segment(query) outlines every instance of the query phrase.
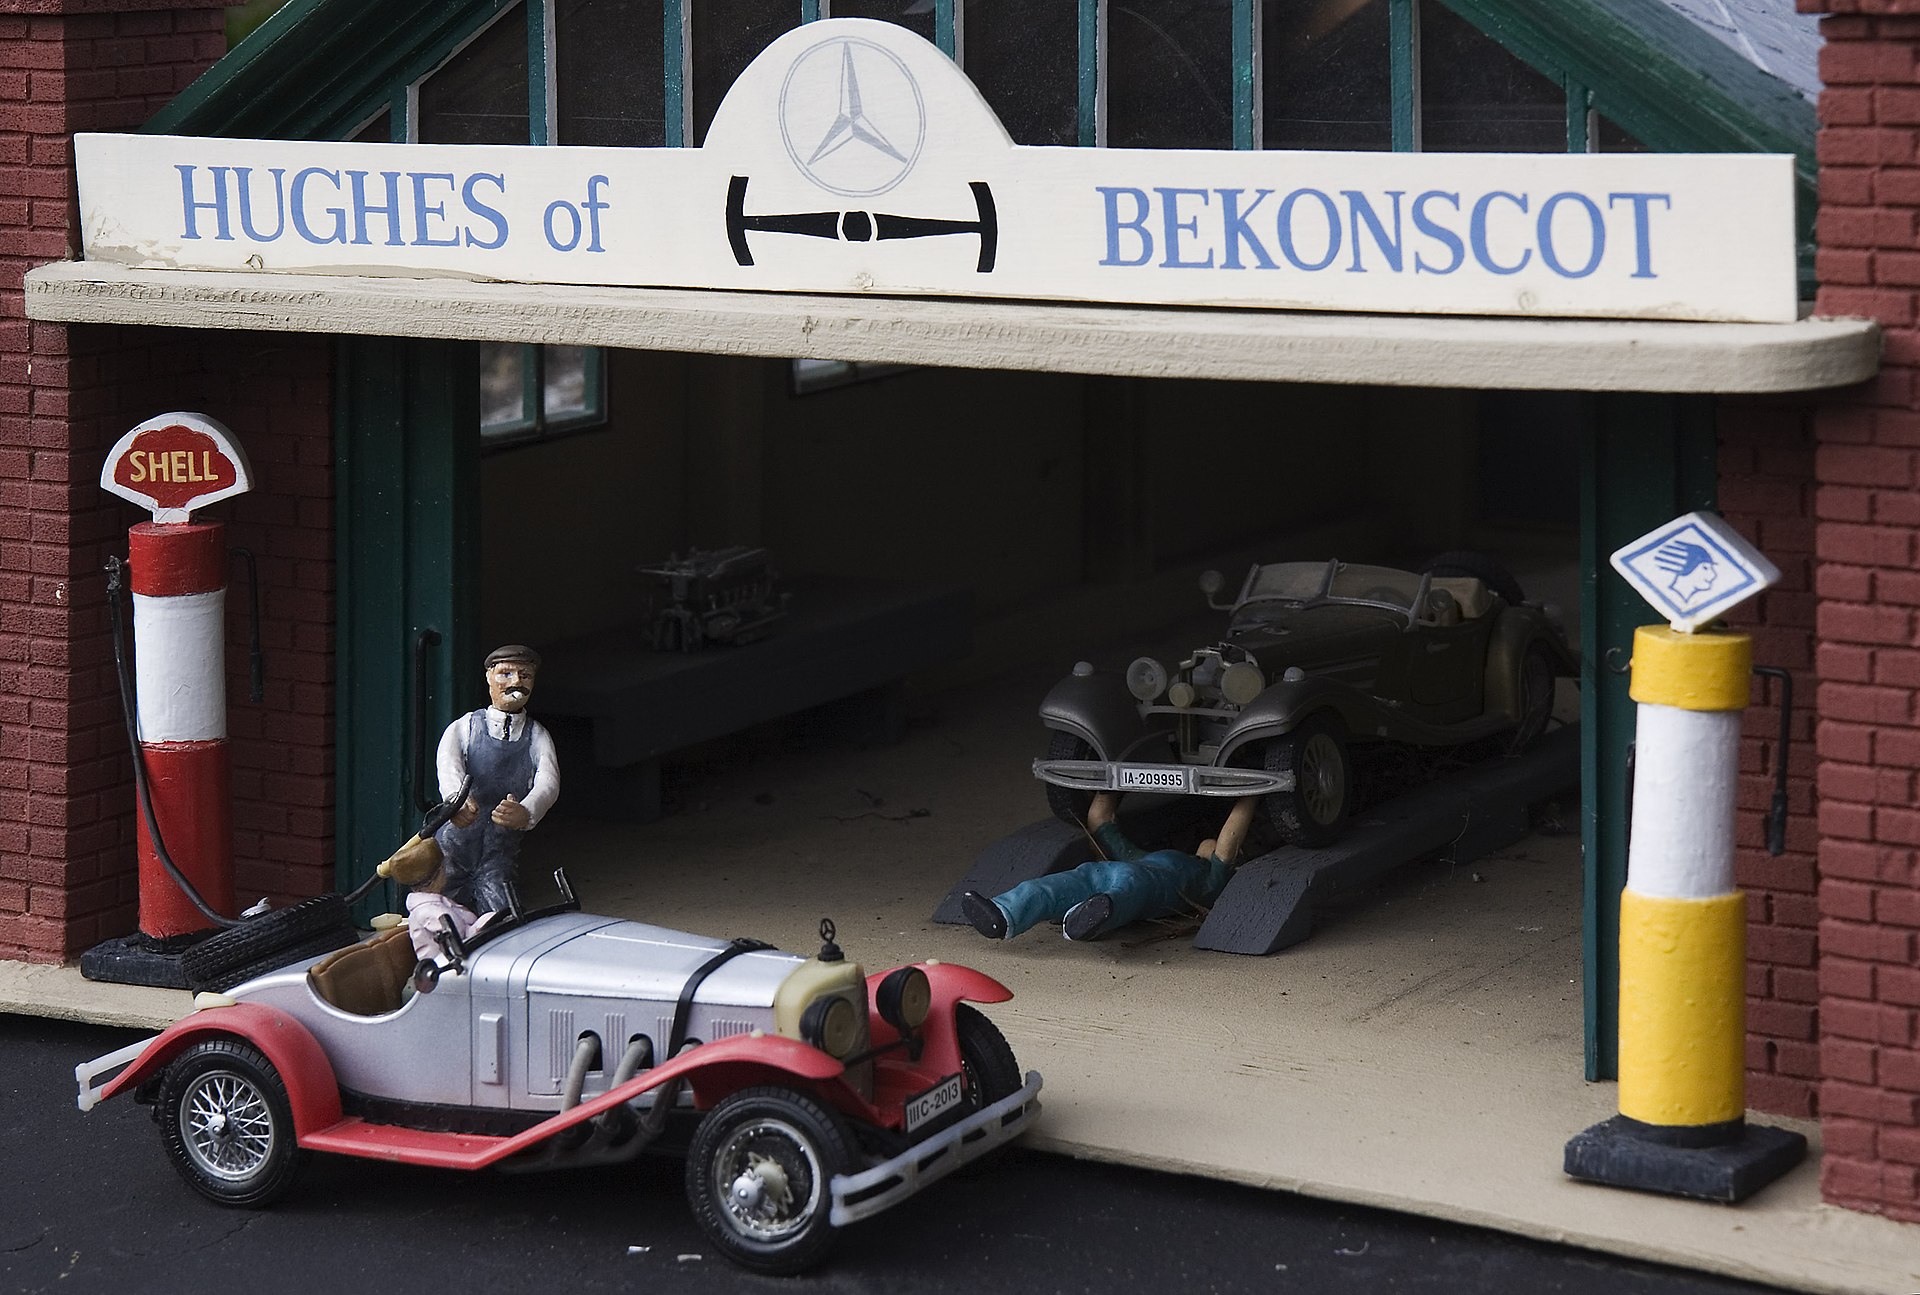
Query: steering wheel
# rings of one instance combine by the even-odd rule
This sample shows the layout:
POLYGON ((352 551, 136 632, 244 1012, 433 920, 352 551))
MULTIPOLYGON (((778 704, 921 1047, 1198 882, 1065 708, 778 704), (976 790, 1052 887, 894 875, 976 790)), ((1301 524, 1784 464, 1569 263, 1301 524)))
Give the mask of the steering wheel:
POLYGON ((473 775, 469 772, 453 796, 437 805, 424 815, 418 835, 423 838, 431 836, 453 816, 465 802, 472 787, 473 775))

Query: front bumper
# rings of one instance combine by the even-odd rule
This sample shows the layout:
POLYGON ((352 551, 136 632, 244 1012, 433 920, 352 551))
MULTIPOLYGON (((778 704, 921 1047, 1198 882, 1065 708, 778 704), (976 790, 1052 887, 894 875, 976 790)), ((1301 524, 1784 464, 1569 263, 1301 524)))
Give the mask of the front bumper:
POLYGON ((830 1221, 835 1226, 842 1226, 878 1214, 1021 1134, 1041 1107, 1036 1098, 1043 1083, 1040 1074, 1030 1071, 1021 1090, 933 1135, 896 1156, 859 1173, 835 1175, 830 1184, 832 1207, 830 1221))
POLYGON ((1139 791, 1169 794, 1238 797, 1294 790, 1293 773, 1203 765, 1161 764, 1041 759, 1032 764, 1035 777, 1053 785, 1090 792, 1113 791, 1139 791))
POLYGON ((96 1084, 95 1080, 112 1072, 117 1072, 143 1054, 146 1048, 162 1036, 156 1034, 142 1039, 101 1057, 76 1065, 74 1072, 78 1090, 77 1099, 78 1109, 83 1112, 90 1110, 102 1100, 101 1093, 112 1081, 96 1084))

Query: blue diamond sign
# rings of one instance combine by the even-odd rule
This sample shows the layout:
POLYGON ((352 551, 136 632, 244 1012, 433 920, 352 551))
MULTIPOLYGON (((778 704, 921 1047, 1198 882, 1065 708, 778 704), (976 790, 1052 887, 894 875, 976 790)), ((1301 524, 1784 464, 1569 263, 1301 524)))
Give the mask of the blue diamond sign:
POLYGON ((1680 632, 1690 632, 1726 614, 1730 610, 1778 582, 1780 571, 1722 518, 1697 511, 1668 522, 1611 554, 1610 562, 1617 572, 1680 632))

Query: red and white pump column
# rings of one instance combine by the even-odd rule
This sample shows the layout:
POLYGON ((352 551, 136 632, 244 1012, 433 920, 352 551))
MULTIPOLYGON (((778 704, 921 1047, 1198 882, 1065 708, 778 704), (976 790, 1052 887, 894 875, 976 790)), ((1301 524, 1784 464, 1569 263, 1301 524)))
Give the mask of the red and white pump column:
MULTIPOLYGON (((247 491, 252 483, 247 461, 225 427, 204 415, 176 412, 148 420, 127 433, 108 456, 101 475, 102 488, 150 508, 154 520, 131 527, 129 538, 138 732, 155 821, 170 858, 212 909, 231 914, 234 907, 231 816, 231 773, 227 742, 224 652, 227 551, 222 523, 192 521, 192 509, 247 491)), ((139 931, 154 939, 189 934, 211 925, 162 866, 143 813, 138 810, 139 931)))

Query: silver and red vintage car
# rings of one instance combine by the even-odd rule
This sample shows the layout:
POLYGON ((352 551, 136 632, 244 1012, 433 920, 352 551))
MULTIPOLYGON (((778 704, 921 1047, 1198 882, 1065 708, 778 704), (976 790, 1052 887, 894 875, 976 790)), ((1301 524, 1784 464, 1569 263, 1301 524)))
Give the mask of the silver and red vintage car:
POLYGON ((1454 553, 1436 558, 1421 572, 1335 560, 1254 565, 1227 601, 1217 572, 1202 579, 1211 606, 1230 613, 1224 635, 1171 665, 1143 656, 1123 671, 1102 671, 1083 661, 1043 699, 1040 715, 1051 736, 1047 755, 1033 765, 1056 815, 1071 823, 1082 819, 1092 793, 1105 790, 1204 796, 1262 796, 1281 834, 1302 845, 1323 845, 1338 835, 1353 802, 1352 754, 1357 747, 1455 750, 1493 738, 1515 752, 1538 738, 1550 719, 1556 678, 1577 672, 1576 660, 1553 613, 1525 600, 1515 579, 1484 554, 1454 553))
POLYGON ((464 940, 447 931, 438 957, 418 961, 403 926, 317 959, 309 957, 197 1000, 200 1008, 161 1034, 75 1068, 81 1110, 125 1092, 154 1107, 170 1159, 188 1183, 216 1203, 263 1206, 288 1189, 305 1154, 315 1151, 455 1169, 592 1165, 639 1156, 671 1127, 691 1136, 685 1179, 693 1215, 723 1254, 758 1272, 792 1273, 822 1260, 840 1227, 878 1213, 1021 1133, 1038 1110, 1039 1075, 1022 1075, 1001 1033, 970 1004, 1006 1001, 1011 992, 979 971, 928 961, 869 976, 842 955, 826 922, 820 955, 805 959, 753 941, 722 941, 582 912, 570 902, 525 916, 502 915, 464 940))

